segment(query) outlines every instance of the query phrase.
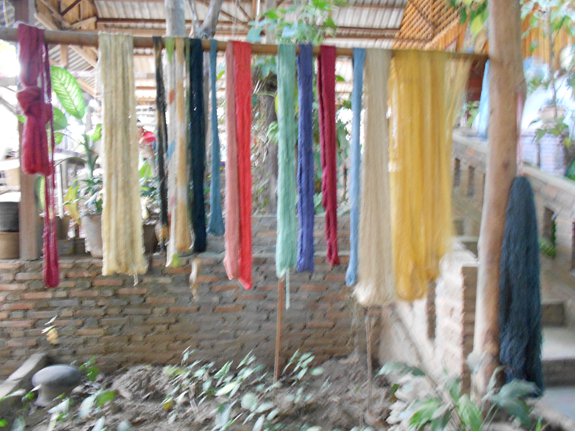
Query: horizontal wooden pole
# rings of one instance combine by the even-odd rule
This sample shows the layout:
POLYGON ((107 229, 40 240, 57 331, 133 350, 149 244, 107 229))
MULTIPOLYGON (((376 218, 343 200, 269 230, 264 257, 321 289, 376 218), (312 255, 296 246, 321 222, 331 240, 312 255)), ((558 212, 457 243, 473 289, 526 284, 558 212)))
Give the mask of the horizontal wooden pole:
MULTIPOLYGON (((73 45, 98 47, 98 32, 92 32, 68 31, 56 30, 45 30, 45 39, 47 43, 59 45, 73 45)), ((278 53, 278 45, 274 44, 251 44, 253 54, 274 55, 278 53)), ((7 41, 17 42, 17 28, 12 28, 0 27, 0 39, 7 41)), ((135 48, 153 48, 153 41, 151 37, 137 36, 133 36, 133 43, 135 48)), ((487 60, 488 56, 484 54, 454 52, 450 54, 455 58, 470 58, 478 60, 487 60)), ((336 47, 336 56, 351 57, 354 49, 346 47, 336 47)), ((227 46, 228 42, 224 41, 217 41, 217 47, 218 51, 225 51, 227 46)), ((203 39, 202 42, 203 49, 207 51, 210 49, 210 39, 203 39)), ((316 56, 319 52, 320 46, 314 46, 313 51, 316 56)), ((397 49, 391 49, 391 51, 400 51, 397 49)))

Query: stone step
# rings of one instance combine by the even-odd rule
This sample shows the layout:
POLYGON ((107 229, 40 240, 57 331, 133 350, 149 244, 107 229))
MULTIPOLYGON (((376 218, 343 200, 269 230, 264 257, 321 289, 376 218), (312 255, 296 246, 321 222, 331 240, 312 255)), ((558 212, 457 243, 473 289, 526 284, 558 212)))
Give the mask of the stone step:
POLYGON ((544 392, 543 396, 536 402, 535 407, 534 414, 543 418, 545 422, 548 426, 547 430, 574 430, 575 416, 575 389, 573 385, 568 386, 561 386, 547 387, 544 392))
POLYGON ((574 385, 575 375, 575 349, 574 328, 570 329, 565 327, 543 327, 543 333, 542 354, 544 381, 545 386, 574 385))
POLYGON ((559 300, 547 299, 542 299, 542 314, 541 318, 543 327, 563 327, 566 323, 565 306, 563 301, 559 300))

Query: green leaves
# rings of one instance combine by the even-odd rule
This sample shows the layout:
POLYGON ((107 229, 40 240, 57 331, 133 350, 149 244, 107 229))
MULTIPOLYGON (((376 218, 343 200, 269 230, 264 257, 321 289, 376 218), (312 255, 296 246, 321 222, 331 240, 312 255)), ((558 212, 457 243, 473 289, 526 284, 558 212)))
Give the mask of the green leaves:
POLYGON ((457 412, 463 426, 465 426, 466 430, 477 431, 482 430, 483 420, 481 411, 479 407, 474 403, 473 403, 468 395, 463 395, 458 401, 456 408, 457 412))
POLYGON ((444 402, 438 397, 432 397, 416 403, 415 408, 410 418, 409 423, 410 427, 416 430, 422 430, 425 426, 433 421, 437 417, 443 416, 442 408, 444 407, 444 402))
POLYGON ((51 66, 51 71, 52 89, 61 105, 68 114, 80 120, 85 116, 86 106, 83 93, 76 79, 69 71, 64 68, 55 66, 51 66))
POLYGON ((241 404, 242 408, 243 408, 250 411, 254 411, 256 408, 258 404, 258 398, 255 393, 249 392, 245 394, 244 395, 241 400, 241 404))
POLYGON ((68 125, 68 121, 65 115, 59 108, 54 106, 53 109, 53 118, 54 130, 57 131, 65 129, 68 125))
POLYGON ((96 396, 95 402, 96 406, 100 408, 111 402, 116 399, 117 394, 115 390, 106 390, 98 393, 96 396))
POLYGON ((260 42, 263 34, 269 35, 278 43, 299 43, 308 42, 319 45, 328 36, 334 34, 337 25, 332 16, 333 9, 343 5, 347 2, 340 0, 313 0, 309 2, 297 2, 285 7, 280 7, 266 11, 259 20, 250 22, 250 29, 247 35, 247 40, 252 43, 260 42))
POLYGON ((401 362, 386 362, 381 368, 376 375, 390 375, 394 374, 403 375, 409 374, 416 377, 421 376, 425 376, 425 373, 419 368, 411 366, 401 362))

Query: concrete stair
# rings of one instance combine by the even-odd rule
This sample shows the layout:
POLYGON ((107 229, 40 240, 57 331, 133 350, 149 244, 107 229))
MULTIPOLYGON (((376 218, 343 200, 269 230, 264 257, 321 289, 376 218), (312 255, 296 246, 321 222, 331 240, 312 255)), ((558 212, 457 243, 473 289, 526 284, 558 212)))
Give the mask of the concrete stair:
POLYGON ((564 302, 560 300, 543 299, 542 304, 542 327, 562 327, 566 325, 566 315, 564 302))
POLYGON ((548 326, 543 328, 543 334, 542 355, 545 386, 574 385, 575 375, 575 353, 574 330, 564 327, 550 327, 548 326))

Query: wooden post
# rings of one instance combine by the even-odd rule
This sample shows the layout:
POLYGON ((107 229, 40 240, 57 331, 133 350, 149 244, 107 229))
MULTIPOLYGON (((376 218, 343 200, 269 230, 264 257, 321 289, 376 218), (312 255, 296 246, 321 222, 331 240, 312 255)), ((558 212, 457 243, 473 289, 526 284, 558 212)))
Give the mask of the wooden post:
POLYGON ((368 308, 364 310, 365 314, 366 347, 367 374, 368 384, 368 393, 366 410, 369 409, 372 398, 373 376, 372 355, 372 337, 373 319, 370 315, 370 309, 368 308))
MULTIPOLYGON (((39 229, 39 222, 37 201, 35 195, 35 182, 36 176, 25 174, 20 168, 20 191, 21 195, 19 207, 19 236, 20 258, 26 260, 33 260, 40 258, 39 229)), ((27 23, 32 22, 35 9, 33 0, 18 0, 13 3, 15 8, 15 20, 27 23)), ((20 154, 22 154, 22 124, 18 122, 20 145, 20 154)))
POLYGON ((505 220, 505 214, 511 183, 516 173, 516 162, 518 135, 518 111, 517 107, 519 96, 523 95, 525 87, 522 65, 521 44, 520 8, 518 1, 489 0, 488 7, 489 15, 490 97, 489 143, 485 189, 479 245, 479 264, 473 358, 475 373, 472 378, 475 393, 478 397, 485 393, 490 379, 499 362, 499 265, 505 220))
POLYGON ((283 317, 283 313, 285 305, 285 298, 284 279, 278 280, 278 291, 277 314, 275 348, 274 371, 274 381, 278 381, 280 377, 281 371, 281 355, 282 337, 283 317))

